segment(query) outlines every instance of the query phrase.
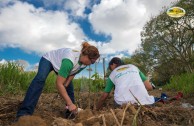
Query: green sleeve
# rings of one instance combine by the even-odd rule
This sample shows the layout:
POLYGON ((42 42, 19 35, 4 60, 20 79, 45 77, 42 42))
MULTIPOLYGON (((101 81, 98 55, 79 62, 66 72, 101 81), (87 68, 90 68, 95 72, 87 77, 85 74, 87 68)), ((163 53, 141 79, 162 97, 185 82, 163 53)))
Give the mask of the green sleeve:
POLYGON ((63 77, 66 78, 68 77, 70 73, 73 68, 73 64, 72 61, 71 61, 68 59, 63 59, 61 65, 60 69, 59 70, 58 74, 63 77))
POLYGON ((111 91, 114 86, 114 85, 110 78, 108 78, 106 82, 106 86, 104 92, 108 92, 107 93, 111 92, 111 91))
POLYGON ((147 80, 147 77, 140 71, 139 70, 139 74, 143 82, 147 80))

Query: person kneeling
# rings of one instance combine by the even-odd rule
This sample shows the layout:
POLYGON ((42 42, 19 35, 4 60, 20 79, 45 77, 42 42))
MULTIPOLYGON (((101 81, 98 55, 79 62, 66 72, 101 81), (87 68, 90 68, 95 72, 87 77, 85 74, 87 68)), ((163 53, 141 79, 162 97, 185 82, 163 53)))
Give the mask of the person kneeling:
POLYGON ((149 105, 154 103, 155 101, 155 97, 149 95, 147 90, 152 90, 153 88, 149 81, 141 71, 134 65, 130 64, 124 65, 124 64, 120 58, 116 57, 113 57, 109 63, 109 68, 111 71, 111 72, 107 80, 105 89, 99 100, 98 104, 97 105, 97 110, 99 110, 111 91, 114 86, 115 86, 114 94, 115 106, 117 107, 128 103, 135 104, 139 101, 141 105, 149 105), (137 97, 138 101, 136 99, 137 97))

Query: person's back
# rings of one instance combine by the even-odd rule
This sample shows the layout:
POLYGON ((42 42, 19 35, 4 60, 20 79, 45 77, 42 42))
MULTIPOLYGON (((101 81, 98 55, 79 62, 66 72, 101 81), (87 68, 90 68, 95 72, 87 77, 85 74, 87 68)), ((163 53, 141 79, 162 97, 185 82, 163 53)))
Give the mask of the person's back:
POLYGON ((118 67, 113 70, 109 77, 114 84, 115 85, 115 89, 114 98, 117 104, 121 105, 129 102, 133 104, 134 103, 139 103, 135 100, 134 96, 137 98, 142 105, 149 104, 153 104, 154 102, 154 97, 149 95, 141 78, 139 72, 140 72, 138 68, 136 66, 129 64, 127 65, 122 65, 118 67), (133 95, 131 94, 132 92, 133 94, 133 95))

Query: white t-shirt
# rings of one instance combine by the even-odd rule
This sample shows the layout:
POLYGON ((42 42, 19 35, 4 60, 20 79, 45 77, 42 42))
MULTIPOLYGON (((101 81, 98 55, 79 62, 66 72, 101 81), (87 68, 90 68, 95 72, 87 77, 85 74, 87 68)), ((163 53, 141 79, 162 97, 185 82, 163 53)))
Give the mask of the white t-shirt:
POLYGON ((129 102, 133 104, 136 103, 138 103, 133 96, 134 95, 139 101, 142 105, 148 104, 152 104, 155 102, 154 97, 149 95, 142 80, 141 79, 139 74, 139 70, 136 66, 129 64, 127 65, 123 65, 118 67, 113 70, 109 77, 112 82, 114 83, 115 87, 114 98, 117 104, 121 105, 129 102), (133 95, 131 93, 132 91, 133 95))
POLYGON ((71 75, 75 73, 81 69, 81 68, 85 68, 87 66, 85 65, 79 65, 78 60, 79 62, 80 52, 78 51, 67 48, 61 48, 63 49, 54 50, 49 52, 44 55, 43 56, 43 57, 51 62, 53 66, 55 71, 58 72, 61 66, 62 60, 65 59, 69 59, 73 64, 73 68, 70 74, 71 75))

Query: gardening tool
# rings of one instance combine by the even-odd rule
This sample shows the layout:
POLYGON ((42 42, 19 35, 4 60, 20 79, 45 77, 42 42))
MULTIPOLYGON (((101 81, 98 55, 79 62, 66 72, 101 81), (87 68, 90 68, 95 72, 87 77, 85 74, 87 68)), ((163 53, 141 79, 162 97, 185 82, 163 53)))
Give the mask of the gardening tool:
POLYGON ((78 108, 77 107, 77 112, 73 112, 69 111, 68 106, 66 106, 65 109, 64 114, 64 118, 69 119, 74 119, 77 114, 81 111, 84 109, 78 108))

